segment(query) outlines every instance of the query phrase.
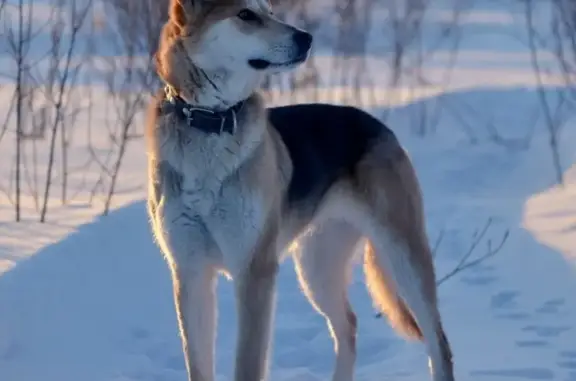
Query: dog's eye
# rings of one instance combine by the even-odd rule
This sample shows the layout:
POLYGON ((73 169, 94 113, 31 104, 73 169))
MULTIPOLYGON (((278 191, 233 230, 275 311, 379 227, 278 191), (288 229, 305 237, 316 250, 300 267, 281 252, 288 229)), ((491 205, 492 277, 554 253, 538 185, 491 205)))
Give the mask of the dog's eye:
POLYGON ((259 16, 253 11, 249 9, 242 9, 239 13, 238 11, 237 17, 242 20, 248 22, 260 22, 261 20, 259 16))

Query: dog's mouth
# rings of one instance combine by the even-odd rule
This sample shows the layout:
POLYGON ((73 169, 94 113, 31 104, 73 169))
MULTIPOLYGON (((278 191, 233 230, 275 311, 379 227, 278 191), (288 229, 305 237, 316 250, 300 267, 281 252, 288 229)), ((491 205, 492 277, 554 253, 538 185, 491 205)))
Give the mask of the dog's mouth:
POLYGON ((307 53, 298 56, 294 59, 283 63, 275 63, 267 60, 261 59, 252 59, 248 60, 248 64, 255 70, 262 70, 278 68, 287 68, 296 66, 304 62, 307 58, 307 53))

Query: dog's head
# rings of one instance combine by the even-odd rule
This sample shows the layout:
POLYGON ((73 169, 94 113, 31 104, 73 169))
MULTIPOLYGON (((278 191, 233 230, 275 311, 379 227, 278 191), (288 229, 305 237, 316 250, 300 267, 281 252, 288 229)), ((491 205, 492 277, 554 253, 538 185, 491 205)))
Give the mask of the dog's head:
POLYGON ((311 47, 312 36, 304 31, 285 23, 274 17, 268 0, 171 0, 170 19, 164 29, 157 57, 159 62, 161 76, 166 77, 170 74, 167 66, 175 66, 186 67, 190 64, 207 71, 223 69, 227 72, 242 73, 249 76, 250 72, 265 73, 284 71, 295 67, 306 60, 311 47))

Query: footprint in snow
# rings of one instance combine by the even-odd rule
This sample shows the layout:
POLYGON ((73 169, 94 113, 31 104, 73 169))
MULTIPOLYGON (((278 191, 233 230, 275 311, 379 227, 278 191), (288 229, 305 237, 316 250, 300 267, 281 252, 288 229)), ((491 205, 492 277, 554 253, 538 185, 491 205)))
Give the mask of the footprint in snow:
POLYGON ((482 286, 490 284, 495 282, 499 279, 495 276, 485 275, 486 276, 479 275, 481 276, 470 276, 462 277, 460 280, 468 285, 475 286, 482 286))
POLYGON ((545 302, 538 308, 535 310, 537 313, 544 314, 552 314, 554 315, 560 313, 561 306, 562 307, 565 303, 565 299, 561 298, 555 298, 557 299, 552 299, 545 302))
POLYGON ((558 354, 560 358, 557 364, 560 368, 571 370, 570 374, 576 376, 576 351, 562 351, 558 354))
POLYGON ((529 348, 544 347, 549 345, 549 342, 545 340, 519 340, 515 342, 515 343, 517 347, 525 348, 529 348))
POLYGON ((517 306, 516 299, 521 294, 517 291, 502 291, 492 296, 490 306, 493 309, 508 309, 513 308, 517 306))
POLYGON ((536 336, 543 338, 552 338, 557 337, 563 333, 572 329, 568 326, 534 325, 530 325, 525 327, 521 329, 526 332, 534 332, 536 336))

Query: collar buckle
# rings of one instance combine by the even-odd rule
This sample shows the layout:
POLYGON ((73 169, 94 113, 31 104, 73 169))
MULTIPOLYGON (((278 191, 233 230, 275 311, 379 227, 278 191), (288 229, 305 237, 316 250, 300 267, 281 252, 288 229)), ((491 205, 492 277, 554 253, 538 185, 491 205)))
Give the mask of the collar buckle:
POLYGON ((195 128, 208 133, 212 133, 222 135, 223 132, 229 132, 232 136, 236 133, 238 125, 237 115, 242 109, 244 105, 243 101, 224 111, 216 111, 208 108, 198 107, 188 104, 185 100, 178 96, 175 89, 171 85, 166 85, 164 89, 166 100, 180 112, 185 119, 189 127, 195 128), (227 125, 227 122, 231 122, 231 125, 227 125))

